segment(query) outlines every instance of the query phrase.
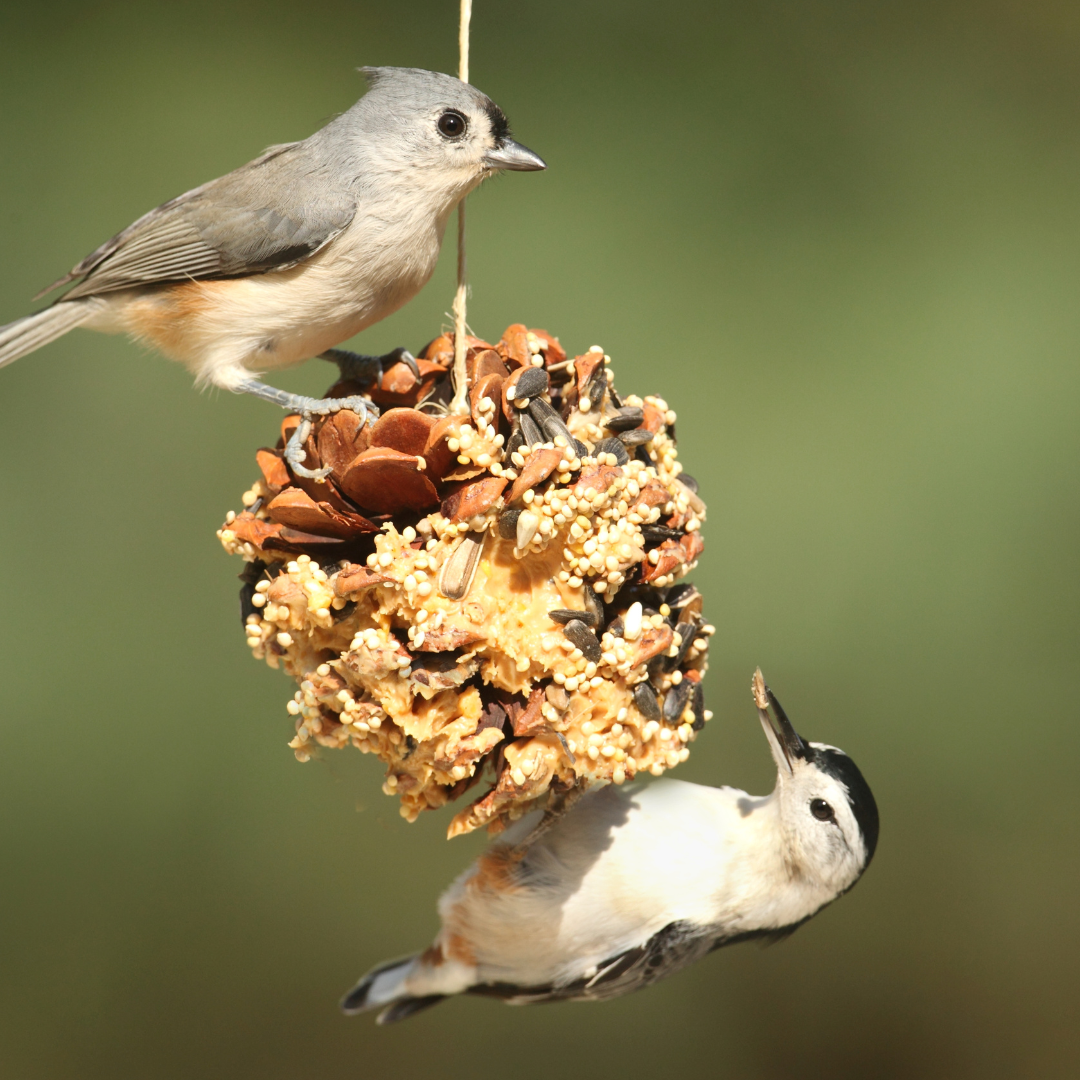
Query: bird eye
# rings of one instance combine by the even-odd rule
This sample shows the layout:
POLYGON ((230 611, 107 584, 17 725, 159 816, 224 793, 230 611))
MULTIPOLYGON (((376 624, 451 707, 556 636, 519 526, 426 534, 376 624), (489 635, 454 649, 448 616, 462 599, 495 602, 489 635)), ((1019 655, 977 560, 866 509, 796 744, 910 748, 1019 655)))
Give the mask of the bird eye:
POLYGON ((821 821, 830 821, 835 822, 835 817, 833 809, 829 803, 823 799, 817 798, 810 801, 810 811, 815 818, 821 821))
POLYGON ((439 130, 445 137, 454 139, 459 138, 465 133, 467 124, 464 116, 456 111, 450 110, 443 113, 439 118, 437 125, 439 130))

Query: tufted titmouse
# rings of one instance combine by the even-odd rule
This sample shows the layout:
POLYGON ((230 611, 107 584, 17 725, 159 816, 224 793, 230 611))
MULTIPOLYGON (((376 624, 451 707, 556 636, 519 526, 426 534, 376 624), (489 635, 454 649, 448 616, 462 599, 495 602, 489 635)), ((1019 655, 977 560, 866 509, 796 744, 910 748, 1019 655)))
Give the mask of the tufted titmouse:
MULTIPOLYGON (((280 391, 257 380, 256 374, 322 355, 339 363, 346 374, 380 361, 331 348, 397 310, 424 286, 436 265, 447 220, 462 198, 495 170, 544 170, 544 160, 512 139, 504 113, 486 95, 456 78, 418 68, 363 68, 370 90, 352 107, 304 141, 274 146, 250 163, 155 208, 85 258, 45 292, 75 282, 73 287, 49 308, 0 328, 0 367, 39 348, 77 326, 108 332, 126 332, 186 364, 199 384, 250 393, 303 414, 331 411, 346 404, 364 415, 363 399, 310 399, 280 391)), ((408 352, 388 354, 416 366, 408 352)))
POLYGON ((498 840, 451 886, 439 903, 443 929, 425 952, 375 968, 343 999, 347 1013, 381 1008, 379 1023, 399 1021, 453 994, 468 993, 500 998, 511 1004, 611 998, 639 989, 683 968, 719 946, 753 938, 782 939, 855 884, 875 853, 879 824, 875 799, 855 763, 839 749, 801 739, 758 672, 754 681, 755 700, 778 772, 777 786, 769 797, 753 797, 742 791, 666 780, 646 786, 594 788, 545 830, 529 815, 498 840))

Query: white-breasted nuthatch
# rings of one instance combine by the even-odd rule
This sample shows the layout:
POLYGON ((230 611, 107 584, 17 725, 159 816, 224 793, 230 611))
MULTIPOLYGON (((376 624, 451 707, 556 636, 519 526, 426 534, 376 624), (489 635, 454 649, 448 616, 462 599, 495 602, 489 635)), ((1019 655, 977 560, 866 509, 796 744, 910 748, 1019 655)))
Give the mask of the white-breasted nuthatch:
MULTIPOLYGON (((363 68, 370 90, 356 104, 304 141, 271 147, 252 162, 157 207, 93 252, 46 291, 76 282, 53 306, 0 328, 0 367, 32 352, 78 326, 108 332, 125 332, 187 365, 200 384, 247 392, 303 414, 331 411, 345 403, 365 416, 363 399, 312 399, 286 393, 258 381, 257 374, 321 356, 339 363, 344 374, 371 371, 382 358, 360 356, 331 348, 400 308, 422 288, 435 268, 448 218, 465 195, 497 170, 543 170, 543 160, 511 138, 506 116, 486 95, 453 77, 416 68, 363 68)), ((406 350, 396 350, 388 357, 417 366, 406 350)))
POLYGON ((754 938, 784 938, 855 884, 874 854, 879 825, 875 799, 855 763, 837 748, 801 739, 757 671, 754 681, 755 700, 779 775, 772 795, 757 798, 731 787, 714 788, 673 780, 623 788, 609 786, 589 792, 545 829, 532 815, 512 828, 459 877, 439 901, 442 930, 426 952, 376 967, 343 999, 342 1008, 349 1013, 381 1008, 380 1024, 403 1019, 451 995, 465 993, 498 997, 511 1004, 612 998, 646 986, 677 971, 723 945, 754 938))

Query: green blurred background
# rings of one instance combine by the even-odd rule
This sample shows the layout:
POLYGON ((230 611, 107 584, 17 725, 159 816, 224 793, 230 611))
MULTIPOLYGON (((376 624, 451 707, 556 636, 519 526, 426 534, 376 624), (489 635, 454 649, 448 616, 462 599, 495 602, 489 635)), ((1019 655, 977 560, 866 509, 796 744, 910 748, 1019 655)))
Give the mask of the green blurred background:
MULTIPOLYGON (((491 339, 513 320, 549 328, 574 352, 602 343, 626 392, 661 392, 678 411, 681 456, 710 504, 706 553, 696 577, 718 630, 706 692, 715 717, 679 777, 767 791, 773 772, 747 688, 760 663, 801 731, 850 750, 876 791, 885 824, 876 861, 857 889, 779 947, 726 950, 652 990, 612 1003, 511 1010, 486 1000, 455 1000, 394 1030, 338 1015, 335 1000, 369 965, 431 939, 437 893, 483 844, 481 836, 445 842, 446 813, 406 826, 381 791, 377 762, 345 751, 301 767, 287 748, 289 682, 249 658, 237 618, 238 563, 222 554, 213 532, 255 475, 253 449, 273 438, 277 413, 254 400, 194 392, 185 371, 122 340, 78 332, 0 373, 0 733, 0 1077, 9 1078, 227 1078, 658 1076, 761 1077, 1075 1077, 1080 1071, 1077 893, 1078 503, 1080 13, 1062 0, 596 3, 479 0, 474 19, 473 80, 505 107, 521 140, 548 159, 548 173, 503 177, 470 200, 471 326, 491 339)), ((147 208, 250 159, 268 144, 305 136, 360 95, 360 63, 456 69, 454 2, 90 2, 0 8, 0 323, 32 310, 29 296, 147 208)), ((443 325, 452 295, 453 251, 419 299, 360 339, 366 351, 421 345, 443 325)), ((280 381, 316 393, 330 378, 316 361, 280 381)))

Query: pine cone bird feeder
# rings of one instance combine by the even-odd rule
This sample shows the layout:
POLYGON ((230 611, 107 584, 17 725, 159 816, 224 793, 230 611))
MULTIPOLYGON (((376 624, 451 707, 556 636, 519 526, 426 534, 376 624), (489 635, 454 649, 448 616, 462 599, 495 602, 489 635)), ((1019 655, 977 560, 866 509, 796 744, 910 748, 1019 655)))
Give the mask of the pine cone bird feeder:
POLYGON ((285 670, 300 686, 287 707, 297 723, 291 746, 303 762, 319 748, 354 748, 377 755, 388 767, 383 790, 401 799, 401 814, 410 820, 469 793, 475 797, 449 824, 451 837, 484 825, 495 831, 528 810, 598 781, 625 782, 644 769, 656 776, 682 761, 708 717, 701 691, 711 627, 703 620, 700 593, 680 579, 697 564, 705 507, 677 460, 673 412, 657 397, 618 396, 607 356, 597 346, 572 360, 546 332, 513 325, 496 345, 468 338, 469 416, 448 416, 454 337, 441 335, 418 358, 419 381, 404 363, 393 365, 374 386, 339 381, 328 396, 367 393, 383 412, 365 425, 347 410, 317 421, 305 445, 307 469, 330 468, 325 482, 294 476, 281 451, 300 418, 285 418, 277 448, 256 452, 261 475, 217 534, 228 551, 246 560, 242 598, 247 639, 256 657, 285 670))

